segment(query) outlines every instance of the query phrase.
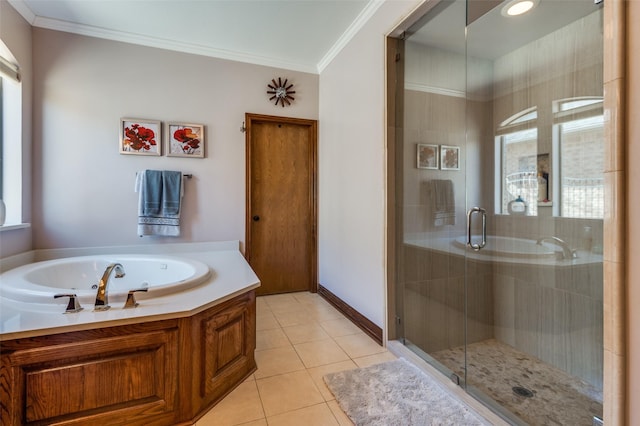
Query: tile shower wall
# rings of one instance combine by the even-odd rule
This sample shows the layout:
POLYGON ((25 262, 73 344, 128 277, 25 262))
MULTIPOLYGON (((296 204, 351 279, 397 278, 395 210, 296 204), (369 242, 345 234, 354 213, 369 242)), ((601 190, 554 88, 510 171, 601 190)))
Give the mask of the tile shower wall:
POLYGON ((493 282, 494 308, 494 333, 497 340, 536 357, 563 370, 571 375, 582 379, 602 390, 603 344, 603 325, 602 263, 572 266, 542 267, 497 263, 494 269, 493 282))
POLYGON ((465 272, 469 278, 467 290, 468 344, 493 338, 535 357, 591 384, 602 390, 603 301, 602 288, 602 264, 548 267, 542 267, 520 264, 465 261, 461 256, 405 245, 403 271, 406 281, 404 285, 405 338, 428 353, 464 345, 465 272))
POLYGON ((426 352, 431 352, 464 345, 465 281, 465 271, 472 280, 468 288, 468 300, 473 302, 467 307, 467 334, 469 342, 479 342, 493 337, 493 325, 494 307, 492 266, 488 263, 468 261, 466 265, 463 257, 408 245, 403 247, 404 257, 403 267, 406 280, 404 287, 405 338, 426 352))

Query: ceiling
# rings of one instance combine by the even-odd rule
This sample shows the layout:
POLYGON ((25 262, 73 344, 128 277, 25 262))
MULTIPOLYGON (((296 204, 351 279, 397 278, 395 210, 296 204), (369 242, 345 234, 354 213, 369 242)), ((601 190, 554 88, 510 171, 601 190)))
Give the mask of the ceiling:
POLYGON ((527 14, 515 17, 506 17, 501 14, 502 6, 495 7, 465 29, 465 2, 444 0, 407 31, 410 40, 417 43, 479 58, 494 60, 499 57, 596 11, 603 5, 595 4, 593 0, 541 0, 537 6, 527 14))
POLYGON ((33 26, 155 47, 305 72, 319 73, 382 4, 382 0, 8 0, 11 5, 33 26))

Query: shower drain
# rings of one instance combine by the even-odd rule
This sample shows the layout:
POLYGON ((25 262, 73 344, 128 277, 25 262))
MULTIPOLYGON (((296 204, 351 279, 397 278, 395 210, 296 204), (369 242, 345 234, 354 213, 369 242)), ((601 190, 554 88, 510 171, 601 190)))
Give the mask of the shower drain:
POLYGON ((512 391, 517 395, 521 397, 530 398, 534 396, 534 393, 530 390, 526 388, 520 386, 516 386, 512 388, 512 391))

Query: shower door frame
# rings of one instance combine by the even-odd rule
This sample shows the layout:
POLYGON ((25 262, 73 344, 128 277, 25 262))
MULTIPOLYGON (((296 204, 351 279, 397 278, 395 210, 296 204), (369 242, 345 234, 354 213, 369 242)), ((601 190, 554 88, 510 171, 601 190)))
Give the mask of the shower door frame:
MULTIPOLYGON (((627 169, 623 154, 626 150, 625 127, 628 113, 622 107, 626 101, 625 84, 630 79, 625 76, 626 62, 627 10, 623 0, 604 1, 603 25, 605 29, 604 51, 605 63, 603 81, 605 88, 603 99, 606 109, 611 119, 605 120, 605 146, 607 165, 605 172, 605 192, 607 201, 614 203, 605 214, 604 227, 604 275, 603 279, 604 295, 604 359, 603 378, 605 385, 603 401, 603 416, 607 423, 624 424, 632 411, 628 406, 627 366, 625 353, 627 323, 624 318, 627 309, 625 297, 627 284, 626 269, 626 231, 627 205, 623 200, 628 190, 624 179, 619 178, 627 169)), ((403 339, 404 333, 400 315, 401 300, 397 300, 397 245, 402 242, 400 226, 397 230, 396 205, 402 201, 402 195, 397 191, 396 172, 396 145, 403 142, 402 125, 396 125, 402 112, 401 95, 396 87, 397 80, 403 77, 397 66, 398 54, 402 54, 402 48, 405 31, 433 8, 439 1, 426 0, 399 25, 387 34, 386 49, 386 71, 387 151, 387 233, 387 340, 403 339)), ((494 5, 501 1, 493 0, 494 5)), ((477 5, 483 2, 471 2, 477 5)))

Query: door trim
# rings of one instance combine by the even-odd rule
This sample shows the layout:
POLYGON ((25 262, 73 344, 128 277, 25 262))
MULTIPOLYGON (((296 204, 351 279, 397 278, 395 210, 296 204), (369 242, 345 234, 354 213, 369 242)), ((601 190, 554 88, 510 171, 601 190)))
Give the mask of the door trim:
POLYGON ((245 230, 245 258, 249 263, 251 259, 251 247, 252 243, 251 238, 252 225, 251 214, 252 173, 251 166, 251 148, 252 126, 253 122, 290 124, 308 127, 309 142, 311 145, 309 162, 311 175, 309 204, 311 215, 310 221, 311 225, 311 236, 312 240, 311 245, 310 286, 309 291, 315 294, 318 290, 318 275, 317 220, 317 120, 304 119, 287 117, 274 116, 250 113, 245 113, 246 133, 245 131, 246 159, 246 187, 245 230))

